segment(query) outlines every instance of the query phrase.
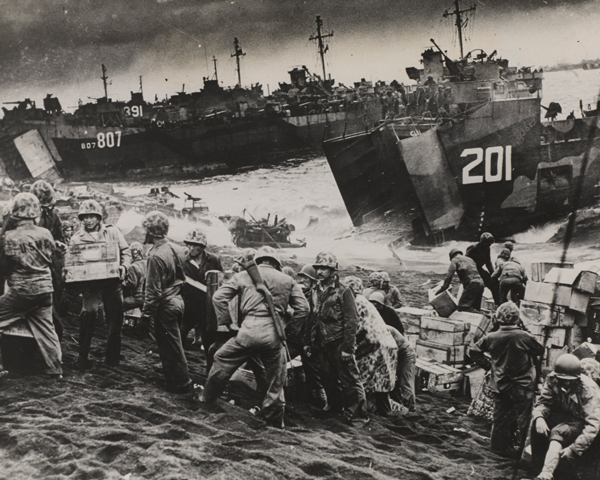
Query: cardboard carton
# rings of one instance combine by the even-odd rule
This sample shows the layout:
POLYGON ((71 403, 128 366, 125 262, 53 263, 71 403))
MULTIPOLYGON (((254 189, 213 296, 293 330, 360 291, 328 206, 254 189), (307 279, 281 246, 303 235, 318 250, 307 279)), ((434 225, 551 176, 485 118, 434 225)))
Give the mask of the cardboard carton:
POLYGON ((572 354, 576 356, 580 359, 589 358, 595 358, 600 350, 600 345, 584 342, 577 347, 577 348, 572 351, 572 354))
POLYGON ((115 278, 119 278, 119 253, 118 246, 114 243, 94 242, 71 245, 65 256, 65 282, 67 283, 96 280, 115 278))
POLYGON ((595 292, 596 284, 598 278, 598 274, 592 271, 587 270, 559 268, 555 267, 550 270, 545 277, 544 282, 549 283, 554 283, 571 286, 573 289, 592 294, 595 292))
POLYGON ((574 263, 567 263, 563 264, 555 262, 537 262, 531 264, 532 272, 531 279, 535 282, 543 282, 547 273, 553 268, 557 267, 561 267, 565 269, 574 268, 574 263))
POLYGON ((539 282, 528 282, 526 287, 524 300, 539 303, 543 303, 558 306, 563 306, 580 313, 586 313, 590 295, 589 293, 572 289, 570 286, 553 283, 539 282))
POLYGON ((533 325, 564 327, 569 327, 575 325, 576 312, 570 310, 562 306, 554 306, 544 303, 522 300, 520 304, 520 318, 526 326, 533 325))

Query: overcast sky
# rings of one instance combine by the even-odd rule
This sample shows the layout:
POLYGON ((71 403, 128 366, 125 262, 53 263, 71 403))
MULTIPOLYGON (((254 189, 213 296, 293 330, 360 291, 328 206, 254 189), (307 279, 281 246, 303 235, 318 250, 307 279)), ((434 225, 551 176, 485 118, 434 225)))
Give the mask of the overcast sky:
MULTIPOLYGON (((139 89, 139 75, 143 76, 145 98, 149 100, 179 91, 184 83, 186 92, 201 89, 202 77, 213 74, 212 56, 217 57, 219 79, 223 86, 234 85, 237 81, 232 53, 234 36, 238 38, 246 55, 242 60, 242 84, 259 83, 273 91, 279 82, 288 81, 287 70, 305 64, 312 72, 322 72, 314 43, 307 39, 316 32, 315 15, 322 15, 325 33, 334 32, 327 55, 327 69, 337 81, 349 84, 363 77, 369 80, 406 81, 405 66, 419 66, 420 53, 432 37, 453 57, 458 57, 458 46, 450 24, 441 14, 453 5, 453 0, 46 0, 0 0, 0 102, 29 98, 40 102, 46 92, 58 95, 64 108, 75 106, 78 99, 103 96, 100 64, 105 63, 110 78, 109 95, 114 99, 128 100, 130 92, 139 89)), ((596 0, 474 0, 462 3, 463 8, 476 4, 476 15, 467 27, 466 51, 481 47, 490 54, 495 49, 513 65, 538 66, 600 58, 600 2, 596 0)))

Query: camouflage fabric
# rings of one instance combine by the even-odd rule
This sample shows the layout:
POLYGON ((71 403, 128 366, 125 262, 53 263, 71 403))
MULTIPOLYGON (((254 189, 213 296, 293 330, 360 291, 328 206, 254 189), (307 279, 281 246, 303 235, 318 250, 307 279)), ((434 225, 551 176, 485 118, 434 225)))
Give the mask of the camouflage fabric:
POLYGON ((374 272, 369 275, 369 277, 370 287, 374 287, 376 289, 380 289, 381 287, 382 282, 383 278, 381 274, 381 272, 374 272))
POLYGON ((137 242, 133 242, 129 247, 133 260, 138 260, 143 258, 143 246, 141 243, 137 242))
POLYGON ((188 233, 185 238, 184 243, 189 244, 195 244, 200 245, 207 246, 207 237, 205 233, 200 229, 196 228, 188 233))
POLYGON ((11 212, 12 216, 22 219, 34 219, 41 215, 41 210, 39 202, 36 196, 30 193, 20 193, 12 199, 11 212))
POLYGON ((348 276, 343 279, 342 283, 343 283, 351 289, 355 295, 359 295, 360 294, 362 295, 363 286, 362 281, 360 278, 353 276, 348 276))
POLYGON ((164 213, 157 211, 152 211, 147 214, 144 219, 142 225, 146 232, 154 237, 159 238, 163 238, 167 235, 169 228, 169 222, 168 218, 164 213))
POLYGON ((497 310, 496 314, 496 318, 499 323, 515 325, 518 321, 520 317, 519 309, 516 304, 510 301, 501 305, 497 310))
POLYGON ((320 267, 328 267, 337 270, 338 268, 338 264, 337 259, 334 254, 327 252, 321 252, 316 256, 316 261, 313 265, 314 268, 320 267))
POLYGON ((47 206, 53 204, 55 201, 55 196, 56 196, 54 188, 47 181, 43 180, 38 180, 34 182, 31 188, 31 192, 38 198, 42 206, 47 206))
POLYGON ((103 214, 101 205, 97 201, 90 199, 85 201, 81 203, 78 214, 78 217, 81 221, 83 215, 93 214, 98 215, 102 220, 103 214))

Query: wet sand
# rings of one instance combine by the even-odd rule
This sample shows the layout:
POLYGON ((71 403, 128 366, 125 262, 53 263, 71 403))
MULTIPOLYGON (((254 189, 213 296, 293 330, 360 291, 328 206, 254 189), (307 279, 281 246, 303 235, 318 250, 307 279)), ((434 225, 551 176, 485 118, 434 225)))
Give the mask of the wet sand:
MULTIPOLYGON (((402 479, 409 480, 470 479, 517 479, 527 477, 525 470, 489 451, 490 422, 465 416, 470 402, 463 397, 419 393, 416 412, 403 417, 384 418, 373 414, 370 424, 362 427, 347 426, 340 417, 318 411, 302 401, 299 391, 287 390, 287 426, 284 431, 267 427, 247 410, 261 401, 242 383, 231 383, 224 399, 213 406, 195 405, 189 396, 166 393, 156 345, 128 331, 124 333, 121 365, 117 368, 103 366, 102 361, 106 333, 103 328, 97 329, 92 348, 93 369, 80 373, 73 365, 77 355, 77 321, 73 316, 67 323, 63 345, 65 376, 60 380, 49 380, 42 376, 18 376, 13 374, 0 385, 0 479, 182 479, 402 479)), ((410 305, 419 306, 425 303, 425 289, 419 285, 427 280, 438 281, 442 275, 403 271, 391 271, 393 282, 402 285, 402 292, 410 305)), ((191 375, 195 382, 204 383, 206 373, 203 352, 195 346, 187 351, 191 375)), ((368 271, 342 271, 340 275, 357 274, 366 280, 368 271)), ((231 265, 231 258, 226 258, 225 267, 231 265)))

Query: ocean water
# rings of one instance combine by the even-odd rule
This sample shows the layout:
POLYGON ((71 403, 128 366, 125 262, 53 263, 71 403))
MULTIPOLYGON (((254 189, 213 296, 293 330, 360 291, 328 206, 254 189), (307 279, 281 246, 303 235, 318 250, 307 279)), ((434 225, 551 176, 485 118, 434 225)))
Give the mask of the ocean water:
MULTIPOLYGON (((284 218, 296 227, 295 238, 307 240, 307 248, 282 251, 283 256, 292 256, 301 262, 311 262, 319 251, 328 250, 336 253, 342 265, 359 265, 365 268, 378 268, 385 266, 391 268, 428 269, 441 272, 447 265, 447 252, 455 245, 466 249, 466 244, 452 243, 431 249, 413 249, 408 246, 399 248, 396 252, 403 262, 394 258, 387 245, 394 234, 382 235, 374 242, 354 229, 325 157, 318 157, 301 162, 293 161, 286 164, 230 175, 226 175, 191 181, 165 182, 159 185, 123 183, 114 185, 116 190, 132 196, 149 192, 150 187, 168 185, 171 191, 182 198, 174 200, 177 207, 183 207, 184 192, 202 198, 208 206, 213 217, 211 224, 202 227, 207 231, 210 245, 232 246, 230 235, 226 227, 216 217, 225 215, 244 216, 247 220, 266 218, 268 214, 284 218)), ((584 108, 591 104, 599 93, 600 81, 600 70, 574 70, 545 73, 542 105, 547 105, 552 101, 561 103, 563 113, 558 119, 564 118, 571 110, 580 118, 579 100, 583 102, 584 108)), ((563 252, 560 246, 544 244, 558 229, 563 222, 556 222, 523 232, 515 236, 525 264, 542 260, 558 260, 563 252)), ((173 220, 171 235, 175 240, 181 240, 194 225, 184 220, 173 220)), ((141 223, 142 216, 134 212, 126 212, 119 221, 119 226, 126 231, 141 223)), ((595 253, 580 248, 569 253, 577 260, 589 260, 595 253)))

